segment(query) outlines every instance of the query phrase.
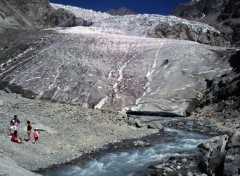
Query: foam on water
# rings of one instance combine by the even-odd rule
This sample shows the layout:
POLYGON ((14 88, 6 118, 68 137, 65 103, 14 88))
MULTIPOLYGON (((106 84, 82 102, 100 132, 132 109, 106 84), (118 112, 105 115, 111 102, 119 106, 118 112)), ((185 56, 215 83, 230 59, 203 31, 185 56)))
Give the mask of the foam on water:
POLYGON ((98 158, 93 159, 85 163, 72 166, 65 166, 50 172, 45 175, 50 176, 95 176, 95 175, 102 176, 110 176, 115 175, 120 176, 133 175, 147 168, 150 163, 154 162, 159 161, 168 156, 179 156, 182 152, 192 150, 200 143, 204 140, 208 138, 208 136, 203 135, 196 133, 172 129, 166 129, 165 131, 171 132, 175 132, 178 134, 178 138, 172 142, 160 143, 154 145, 154 146, 132 150, 127 150, 123 152, 109 153, 102 156, 98 158))

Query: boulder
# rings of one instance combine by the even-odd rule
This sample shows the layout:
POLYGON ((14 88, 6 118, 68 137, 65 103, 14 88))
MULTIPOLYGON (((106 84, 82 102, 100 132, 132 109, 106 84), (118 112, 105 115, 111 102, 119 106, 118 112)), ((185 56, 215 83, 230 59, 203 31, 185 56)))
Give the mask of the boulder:
POLYGON ((229 140, 227 147, 227 153, 225 158, 224 169, 224 175, 229 176, 235 175, 239 175, 240 173, 240 132, 234 132, 230 139, 229 140))
POLYGON ((135 125, 140 128, 145 126, 139 119, 135 119, 135 125))
POLYGON ((146 142, 139 140, 138 141, 134 141, 133 144, 136 146, 144 147, 145 146, 150 146, 150 144, 146 142))
POLYGON ((229 137, 226 135, 222 135, 224 136, 220 136, 214 137, 204 142, 197 146, 202 150, 203 154, 203 156, 199 163, 199 165, 200 169, 207 173, 209 175, 222 175, 223 171, 224 162, 226 153, 226 148, 228 140, 229 137))
POLYGON ((159 129, 161 131, 165 130, 164 129, 164 128, 161 123, 157 121, 153 121, 153 122, 148 123, 148 128, 159 129))
POLYGON ((142 122, 140 119, 133 118, 135 117, 130 117, 128 120, 128 124, 135 127, 140 128, 145 127, 146 129, 147 125, 143 123, 142 122))

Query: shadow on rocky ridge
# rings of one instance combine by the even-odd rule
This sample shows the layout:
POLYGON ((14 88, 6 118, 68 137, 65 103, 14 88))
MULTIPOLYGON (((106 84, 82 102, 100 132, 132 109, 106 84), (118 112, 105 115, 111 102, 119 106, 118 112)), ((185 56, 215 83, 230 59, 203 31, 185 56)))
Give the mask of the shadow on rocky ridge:
POLYGON ((51 7, 48 0, 7 0, 9 1, 4 0, 0 0, 0 28, 9 28, 22 29, 43 28, 60 27, 83 26, 88 26, 92 24, 81 18, 78 18, 70 12, 63 9, 55 9, 51 7))

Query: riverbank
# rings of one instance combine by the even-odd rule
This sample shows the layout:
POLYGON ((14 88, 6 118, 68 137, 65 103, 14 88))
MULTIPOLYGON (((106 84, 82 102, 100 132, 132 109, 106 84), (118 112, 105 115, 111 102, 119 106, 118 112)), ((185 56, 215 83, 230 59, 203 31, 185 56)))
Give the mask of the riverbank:
MULTIPOLYGON (((0 158, 8 157, 16 162, 21 167, 28 170, 33 171, 50 167, 49 166, 66 163, 80 157, 85 153, 90 153, 106 146, 111 143, 119 142, 125 139, 138 138, 158 132, 159 131, 155 129, 137 128, 130 126, 126 123, 126 116, 120 113, 103 110, 95 110, 83 109, 78 106, 75 106, 64 104, 53 103, 45 101, 35 100, 31 100, 24 98, 16 94, 8 94, 4 92, 0 92, 0 114, 1 118, 0 123, 0 158), (15 113, 17 114, 21 122, 19 133, 19 135, 22 139, 27 137, 26 128, 26 124, 27 120, 31 121, 33 128, 40 128, 41 130, 38 143, 34 145, 32 142, 27 142, 23 141, 23 144, 19 144, 11 142, 8 132, 9 123, 15 113)), ((6 163, 0 164, 0 174, 17 175, 9 169, 3 167, 6 163)), ((2 163, 6 160, 0 160, 2 163)))
MULTIPOLYGON (((108 146, 108 144, 120 142, 125 139, 135 139, 158 133, 157 129, 149 129, 146 124, 150 122, 159 121, 159 117, 128 117, 120 113, 103 110, 97 110, 83 109, 78 106, 74 106, 66 104, 52 103, 47 101, 33 100, 23 98, 19 95, 15 94, 9 94, 0 91, 0 114, 1 118, 0 123, 0 174, 18 175, 35 175, 35 173, 30 174, 29 170, 34 171, 42 170, 53 166, 68 163, 91 153, 95 153, 99 150, 108 146), (23 144, 18 144, 11 142, 8 133, 9 122, 12 118, 16 113, 21 121, 21 126, 19 131, 19 135, 22 139, 27 137, 26 130, 26 121, 29 120, 33 124, 33 128, 37 128, 42 130, 40 133, 39 142, 35 145, 30 142, 23 142, 23 144), (11 169, 13 167, 18 168, 17 173, 11 169)), ((239 130, 238 126, 225 118, 219 123, 217 117, 193 116, 186 118, 165 118, 161 121, 164 126, 173 128, 199 132, 205 134, 215 135, 230 134, 235 130, 239 130), (224 125, 226 120, 232 125, 224 125)), ((155 123, 158 128, 161 128, 161 124, 155 123)))

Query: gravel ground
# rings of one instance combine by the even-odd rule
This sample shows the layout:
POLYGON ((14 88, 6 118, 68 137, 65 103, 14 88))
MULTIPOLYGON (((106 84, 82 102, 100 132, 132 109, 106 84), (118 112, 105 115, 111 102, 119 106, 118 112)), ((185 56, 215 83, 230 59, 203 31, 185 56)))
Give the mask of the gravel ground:
MULTIPOLYGON (((121 113, 104 110, 95 110, 83 109, 77 106, 73 106, 65 104, 53 103, 45 101, 35 100, 31 100, 23 98, 19 95, 15 94, 10 94, 0 91, 0 158, 8 157, 14 160, 21 167, 28 170, 34 171, 54 165, 68 162, 74 159, 81 157, 83 153, 90 153, 104 147, 110 143, 119 142, 124 139, 137 138, 158 132, 156 131, 158 130, 142 128, 135 128, 126 124, 125 121, 125 116, 121 113), (15 113, 17 114, 21 123, 19 131, 19 135, 22 139, 27 138, 26 125, 27 120, 31 121, 34 129, 39 127, 45 130, 40 132, 39 140, 37 144, 32 143, 33 139, 29 142, 23 142, 23 144, 12 143, 8 134, 9 123, 15 113)), ((15 174, 7 171, 5 172, 14 175, 15 174)), ((0 175, 5 174, 0 171, 0 175)))

